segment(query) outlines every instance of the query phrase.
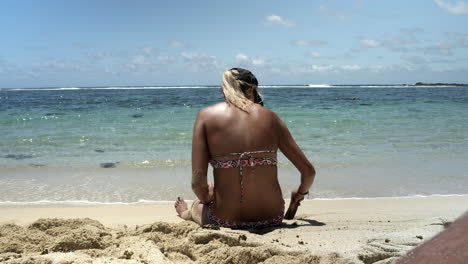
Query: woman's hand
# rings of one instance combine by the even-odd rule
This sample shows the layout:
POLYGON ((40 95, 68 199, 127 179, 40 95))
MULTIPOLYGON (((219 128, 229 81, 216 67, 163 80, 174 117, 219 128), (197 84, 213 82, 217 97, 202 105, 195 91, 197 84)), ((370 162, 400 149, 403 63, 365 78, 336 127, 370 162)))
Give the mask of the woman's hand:
POLYGON ((201 197, 197 196, 202 204, 208 205, 209 204, 214 201, 214 185, 212 184, 207 184, 209 185, 205 185, 204 190, 200 196, 201 197), (201 198, 204 197, 206 198, 201 198))
POLYGON ((304 200, 304 195, 299 192, 299 188, 295 188, 291 193, 291 199, 289 207, 286 213, 284 218, 290 220, 290 219, 294 219, 294 217, 296 213, 301 201, 304 200))
POLYGON ((291 193, 291 201, 295 202, 296 203, 297 201, 299 207, 300 203, 300 202, 304 200, 305 195, 304 195, 299 192, 299 188, 294 189, 291 193))
POLYGON ((210 202, 214 201, 214 185, 212 184, 208 184, 208 189, 210 202))

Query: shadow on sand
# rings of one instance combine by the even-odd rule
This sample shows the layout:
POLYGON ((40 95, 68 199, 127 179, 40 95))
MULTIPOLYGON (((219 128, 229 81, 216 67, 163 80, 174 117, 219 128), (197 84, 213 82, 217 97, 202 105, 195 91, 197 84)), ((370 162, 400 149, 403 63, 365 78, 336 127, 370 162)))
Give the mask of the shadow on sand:
POLYGON ((255 229, 245 230, 248 231, 248 232, 261 235, 269 233, 277 229, 292 229, 297 228, 303 226, 323 226, 327 224, 325 223, 311 219, 298 218, 293 220, 288 220, 288 222, 283 222, 282 226, 264 228, 262 229, 255 229), (292 223, 287 223, 290 222, 292 223))

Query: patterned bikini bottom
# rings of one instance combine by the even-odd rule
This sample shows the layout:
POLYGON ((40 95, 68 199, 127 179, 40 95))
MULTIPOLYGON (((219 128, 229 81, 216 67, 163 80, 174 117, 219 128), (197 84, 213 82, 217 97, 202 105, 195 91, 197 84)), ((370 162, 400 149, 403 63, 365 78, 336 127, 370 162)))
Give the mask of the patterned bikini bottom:
POLYGON ((212 205, 211 203, 210 205, 206 206, 207 212, 207 220, 208 224, 234 229, 260 229, 268 227, 272 227, 281 226, 284 215, 284 204, 280 214, 274 218, 258 221, 244 221, 240 222, 230 221, 224 220, 220 218, 213 214, 212 205))

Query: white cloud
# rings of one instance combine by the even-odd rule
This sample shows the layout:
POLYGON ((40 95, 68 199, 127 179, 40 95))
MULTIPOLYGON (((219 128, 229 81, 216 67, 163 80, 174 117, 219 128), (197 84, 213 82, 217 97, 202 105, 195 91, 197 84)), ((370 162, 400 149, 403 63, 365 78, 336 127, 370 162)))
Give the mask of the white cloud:
POLYGON ((442 57, 435 57, 429 58, 416 55, 414 56, 401 56, 400 58, 404 60, 413 64, 426 65, 430 65, 432 66, 439 67, 442 65, 455 65, 458 63, 468 61, 468 58, 457 58, 449 59, 442 57))
POLYGON ((263 66, 267 63, 266 62, 264 59, 256 58, 252 58, 247 55, 243 53, 240 53, 236 55, 235 58, 237 64, 242 65, 247 67, 258 66, 263 66))
POLYGON ((101 51, 93 52, 88 52, 90 51, 86 52, 85 51, 84 55, 89 58, 95 60, 99 60, 108 57, 112 56, 113 55, 109 52, 99 52, 101 51))
POLYGON ((342 65, 340 68, 344 70, 354 71, 361 70, 362 68, 361 66, 357 65, 342 65))
POLYGON ((312 72, 326 72, 334 70, 337 67, 333 65, 310 65, 309 71, 310 70, 312 72))
POLYGON ((140 52, 143 54, 147 56, 150 56, 154 54, 155 50, 153 47, 149 46, 146 46, 142 48, 141 47, 140 52))
MULTIPOLYGON (((130 71, 139 74, 143 72, 149 72, 160 71, 167 68, 168 66, 176 61, 176 57, 172 55, 168 54, 161 54, 161 51, 157 48, 150 46, 146 46, 134 49, 129 55, 126 51, 121 56, 124 62, 118 66, 124 71, 130 71)), ((105 65, 109 66, 108 64, 105 65)))
POLYGON ((467 46, 468 48, 468 34, 463 34, 451 32, 447 34, 449 35, 448 36, 457 40, 464 46, 467 46))
POLYGON ((394 34, 385 34, 384 36, 376 38, 376 37, 363 36, 359 37, 354 45, 351 49, 352 52, 361 52, 369 49, 376 48, 384 48, 391 51, 405 53, 413 51, 416 52, 421 51, 423 48, 415 46, 418 45, 416 44, 426 41, 417 35, 420 34, 426 33, 427 32, 420 28, 401 28, 398 33, 394 34))
POLYGON ((324 46, 328 45, 328 42, 323 40, 312 40, 308 41, 304 40, 294 40, 296 41, 292 41, 289 43, 293 46, 306 46, 313 47, 324 46))
POLYGON ((142 55, 138 55, 134 57, 131 61, 132 64, 137 65, 145 65, 149 64, 149 61, 142 55))
POLYGON ((292 74, 311 73, 316 73, 327 74, 333 72, 337 69, 337 66, 330 64, 317 65, 315 64, 291 64, 287 66, 287 69, 281 71, 286 72, 288 72, 292 74))
POLYGON ((160 62, 166 63, 170 62, 174 62, 175 61, 175 57, 170 55, 160 55, 155 58, 155 59, 160 62))
POLYGON ((151 61, 146 58, 148 57, 141 55, 135 55, 130 61, 124 65, 127 70, 138 72, 150 70, 148 69, 151 68, 151 61))
POLYGON ((425 48, 424 51, 427 54, 435 55, 448 56, 452 56, 453 54, 452 50, 452 46, 446 42, 439 42, 437 43, 432 45, 425 48))
POLYGON ((237 61, 247 61, 249 60, 248 56, 242 53, 238 54, 237 54, 235 58, 236 58, 237 61))
POLYGON ((325 74, 337 74, 349 72, 367 72, 365 71, 379 72, 385 69, 385 66, 379 65, 362 66, 360 65, 343 65, 325 64, 321 65, 311 64, 292 64, 282 68, 281 72, 288 72, 292 74, 310 73, 325 74))
POLYGON ((348 13, 340 11, 336 11, 330 10, 327 6, 323 5, 320 5, 318 9, 318 12, 322 15, 333 17, 338 19, 343 20, 348 18, 352 16, 348 13))
POLYGON ((400 32, 407 35, 413 35, 423 33, 427 33, 423 28, 417 27, 413 27, 415 28, 402 28, 401 27, 400 32))
POLYGON ((178 40, 171 40, 169 43, 170 46, 173 47, 186 47, 189 45, 186 42, 178 40))
POLYGON ((256 66, 264 65, 265 63, 265 61, 261 59, 253 59, 252 62, 253 65, 256 66))
POLYGON ((309 55, 309 57, 316 58, 321 57, 321 54, 318 52, 311 52, 307 55, 309 55))
POLYGON ((18 67, 16 67, 9 65, 4 65, 0 64, 0 74, 12 72, 18 69, 16 68, 18 67))
POLYGON ((77 62, 71 61, 67 59, 61 58, 63 59, 53 59, 37 61, 32 63, 32 64, 34 71, 57 72, 65 71, 69 71, 76 72, 74 71, 83 72, 91 70, 89 65, 81 64, 77 62))
POLYGON ((280 25, 288 27, 294 27, 295 25, 295 23, 294 22, 281 17, 277 15, 272 14, 272 15, 265 17, 263 23, 267 25, 280 25))
MULTIPOLYGON (((38 79, 41 75, 42 77, 43 72, 52 72, 48 70, 50 69, 45 68, 41 68, 38 66, 34 66, 34 69, 28 68, 30 69, 26 69, 22 66, 21 66, 14 64, 5 64, 1 59, 0 61, 0 76, 2 76, 2 81, 7 79, 8 78, 12 79, 13 80, 27 80, 38 79)), ((5 85, 6 88, 10 85, 5 85)), ((2 87, 2 84, 0 84, 0 87, 2 87)))
MULTIPOLYGON (((392 67, 379 64, 369 65, 347 64, 321 64, 307 63, 295 62, 297 63, 289 62, 284 63, 277 63, 268 65, 269 67, 262 68, 274 76, 278 74, 289 76, 305 75, 328 76, 337 76, 341 74, 366 74, 370 72, 374 73, 379 74, 383 72, 394 70, 394 68, 392 67)), ((342 75, 345 76, 351 76, 349 75, 342 75)), ((399 66, 401 68, 405 66, 399 66)))
POLYGON ((456 3, 452 3, 452 1, 442 0, 434 0, 438 7, 452 14, 459 15, 463 15, 468 14, 468 5, 463 1, 457 1, 456 3))
POLYGON ((209 55, 204 53, 194 52, 181 52, 180 55, 188 65, 191 70, 198 72, 207 71, 222 70, 223 66, 221 62, 214 56, 209 55))
POLYGON ((380 72, 386 69, 386 67, 382 65, 371 65, 373 66, 368 66, 367 69, 374 72, 380 72))
POLYGON ((373 39, 362 39, 358 42, 365 47, 369 48, 373 48, 378 47, 382 44, 378 41, 373 39))

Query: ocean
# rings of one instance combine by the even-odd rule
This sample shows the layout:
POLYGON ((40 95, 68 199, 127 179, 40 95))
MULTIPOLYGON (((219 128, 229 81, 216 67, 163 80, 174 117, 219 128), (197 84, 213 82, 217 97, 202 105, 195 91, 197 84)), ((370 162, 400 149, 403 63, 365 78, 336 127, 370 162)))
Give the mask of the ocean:
MULTIPOLYGON (((190 160, 192 128, 195 116, 200 109, 223 100, 219 86, 188 86, 172 87, 153 86, 149 87, 115 87, 0 89, 0 206, 15 206, 41 204, 107 204, 148 203, 173 200, 180 195, 188 199, 195 198, 190 189, 190 160)), ((442 195, 468 195, 468 87, 435 86, 431 87, 419 87, 391 85, 273 85, 260 88, 266 107, 276 112, 285 122, 299 145, 317 169, 317 175, 309 198, 324 199, 421 196, 442 195)), ((279 178, 285 199, 289 197, 290 190, 299 184, 300 174, 283 155, 279 154, 279 178)))

